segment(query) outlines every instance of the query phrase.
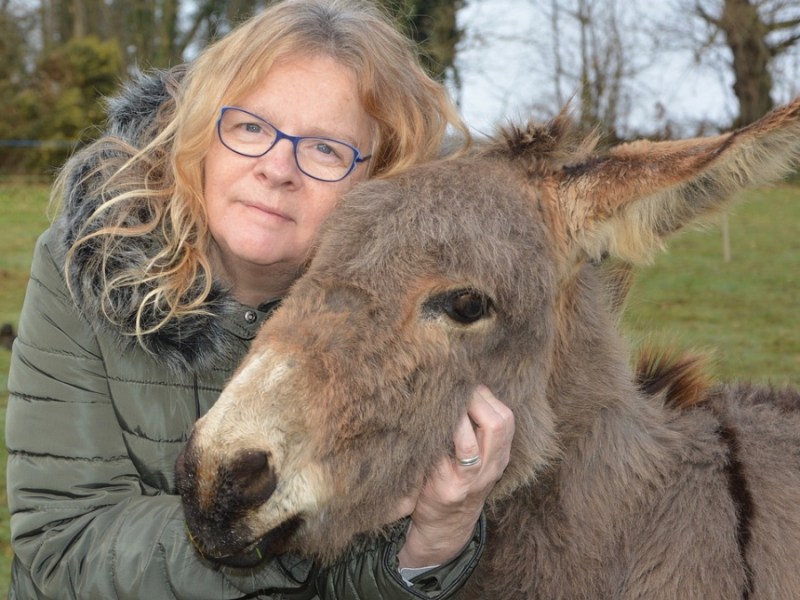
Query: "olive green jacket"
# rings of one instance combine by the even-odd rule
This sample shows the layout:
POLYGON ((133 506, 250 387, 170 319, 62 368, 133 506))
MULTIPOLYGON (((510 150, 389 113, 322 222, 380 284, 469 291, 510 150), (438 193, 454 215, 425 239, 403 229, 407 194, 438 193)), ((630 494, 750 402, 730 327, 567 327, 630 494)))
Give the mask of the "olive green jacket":
MULTIPOLYGON (((460 588, 478 561, 483 542, 483 525, 459 557, 408 586, 399 577, 396 558, 404 527, 398 526, 385 537, 362 539, 334 565, 321 569, 309 558, 285 555, 248 570, 218 568, 204 561, 189 543, 174 482, 174 462, 196 420, 208 410, 246 352, 254 335, 274 306, 273 302, 256 309, 238 304, 216 283, 207 305, 208 313, 176 321, 140 343, 130 335, 137 303, 148 287, 129 288, 113 297, 111 305, 103 305, 98 293, 102 279, 114 273, 114 262, 102 264, 89 252, 79 253, 67 287, 63 256, 99 202, 80 183, 80 175, 103 157, 80 155, 66 168, 74 171, 62 215, 38 241, 11 361, 6 437, 9 454, 7 480, 14 558, 10 598, 146 599, 164 599, 303 598, 373 599, 448 598, 460 588)), ((161 77, 141 80, 112 105, 111 132, 136 143, 141 120, 146 120, 166 96, 161 77)), ((119 261, 148 260, 153 240, 131 239, 116 256, 119 261)))

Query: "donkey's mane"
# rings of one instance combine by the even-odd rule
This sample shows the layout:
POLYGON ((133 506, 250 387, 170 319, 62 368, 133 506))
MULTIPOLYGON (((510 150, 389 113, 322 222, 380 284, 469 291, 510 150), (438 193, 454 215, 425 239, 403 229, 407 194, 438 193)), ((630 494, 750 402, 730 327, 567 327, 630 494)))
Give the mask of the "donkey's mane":
POLYGON ((690 408, 708 400, 710 389, 715 383, 708 369, 709 356, 705 353, 688 351, 680 351, 667 346, 647 346, 640 351, 636 367, 636 381, 639 388, 647 395, 653 397, 661 396, 665 405, 678 409, 690 408))

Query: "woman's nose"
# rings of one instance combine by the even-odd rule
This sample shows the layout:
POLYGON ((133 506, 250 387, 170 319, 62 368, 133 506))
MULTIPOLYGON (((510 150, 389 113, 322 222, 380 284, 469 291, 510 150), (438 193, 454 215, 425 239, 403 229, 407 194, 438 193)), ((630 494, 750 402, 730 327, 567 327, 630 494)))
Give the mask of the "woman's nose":
POLYGON ((264 155, 257 159, 257 170, 266 178, 273 183, 278 184, 299 182, 302 176, 297 164, 294 147, 291 141, 286 139, 281 139, 264 155))

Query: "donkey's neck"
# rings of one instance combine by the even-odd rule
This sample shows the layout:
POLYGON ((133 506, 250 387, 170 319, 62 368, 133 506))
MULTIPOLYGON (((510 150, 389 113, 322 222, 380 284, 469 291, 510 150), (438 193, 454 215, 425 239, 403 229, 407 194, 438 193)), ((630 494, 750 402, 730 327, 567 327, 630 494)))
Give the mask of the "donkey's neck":
POLYGON ((557 347, 548 387, 548 401, 555 416, 560 453, 533 480, 514 490, 489 511, 491 537, 480 578, 502 585, 507 581, 527 582, 531 590, 500 593, 497 597, 554 597, 555 591, 543 584, 542 589, 533 589, 559 572, 559 597, 609 597, 613 594, 607 576, 622 547, 622 533, 641 506, 663 490, 667 474, 675 469, 677 451, 684 443, 680 426, 670 420, 666 409, 645 397, 636 385, 625 344, 616 327, 617 317, 603 296, 604 290, 591 268, 586 268, 560 300, 557 347), (532 555, 522 562, 514 559, 520 547, 531 549, 532 555), (562 588, 569 581, 570 590, 562 588))
POLYGON ((628 348, 617 328, 618 314, 611 313, 611 303, 607 296, 607 288, 597 267, 587 264, 563 290, 556 304, 557 322, 554 365, 549 382, 548 396, 559 425, 559 437, 567 446, 576 436, 583 437, 605 409, 636 405, 639 396, 629 358, 628 348))
POLYGON ((649 398, 638 388, 630 361, 628 348, 617 328, 618 315, 609 310, 604 285, 594 267, 587 266, 566 290, 562 301, 555 364, 549 384, 548 397, 556 417, 561 454, 549 472, 550 484, 564 491, 569 490, 569 502, 562 501, 561 508, 572 515, 571 520, 587 517, 586 530, 603 522, 602 513, 612 520, 626 513, 624 508, 632 502, 630 481, 653 488, 661 486, 661 477, 672 461, 683 436, 671 413, 660 403, 649 398), (595 504, 599 498, 603 499, 602 507, 595 504))

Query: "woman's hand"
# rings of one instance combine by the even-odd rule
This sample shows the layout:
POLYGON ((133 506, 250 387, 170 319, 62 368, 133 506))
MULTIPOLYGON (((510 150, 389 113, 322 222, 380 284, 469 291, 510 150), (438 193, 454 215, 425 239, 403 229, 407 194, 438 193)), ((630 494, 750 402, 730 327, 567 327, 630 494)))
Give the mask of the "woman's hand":
POLYGON ((509 461, 511 444, 514 432, 514 414, 484 386, 480 385, 474 391, 466 414, 461 419, 454 435, 455 457, 444 457, 426 482, 416 502, 404 545, 398 555, 401 569, 439 565, 455 557, 470 540, 488 495, 503 473, 509 461))

